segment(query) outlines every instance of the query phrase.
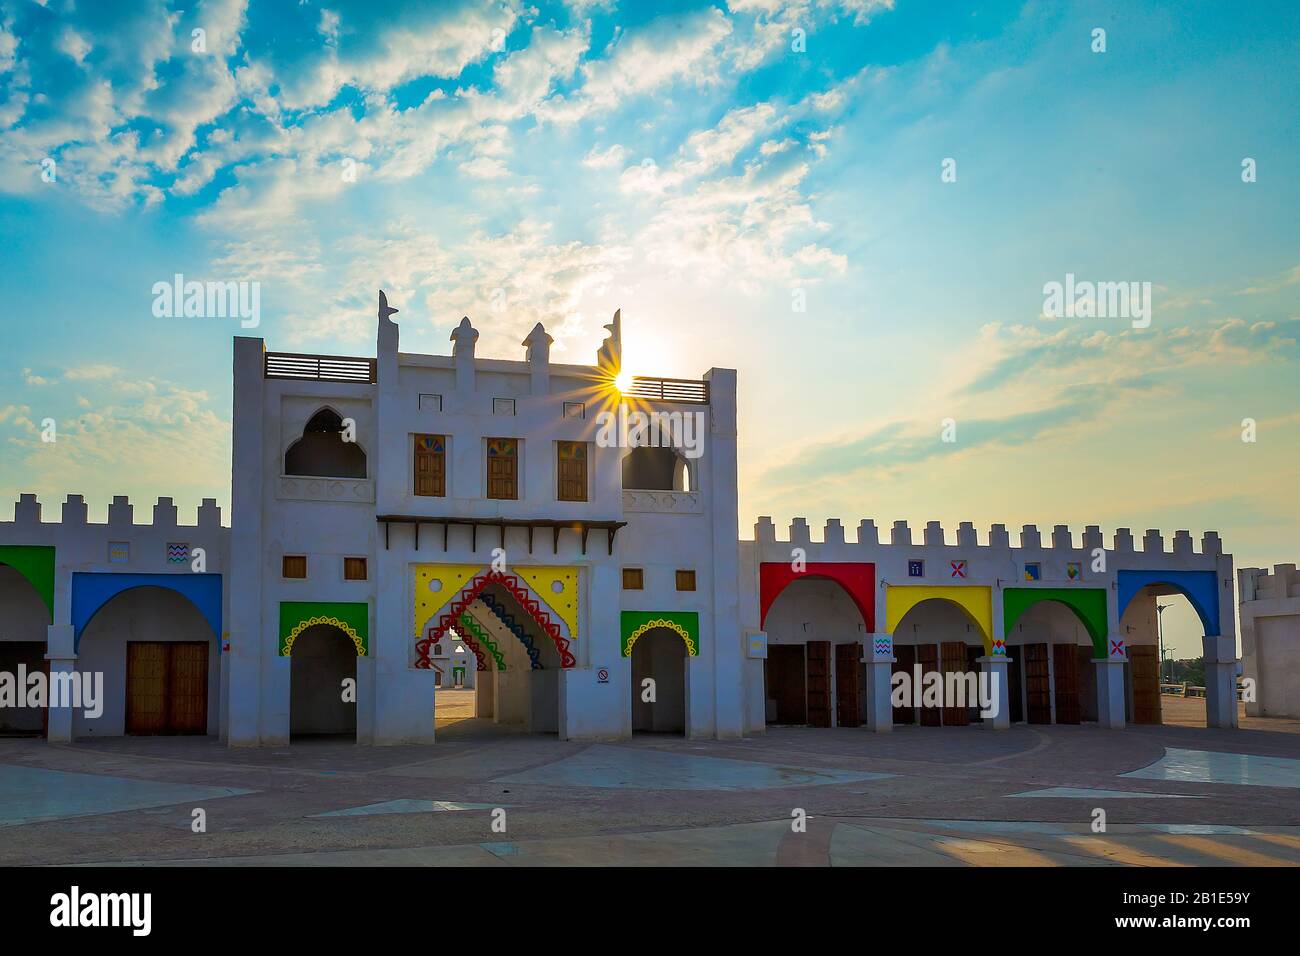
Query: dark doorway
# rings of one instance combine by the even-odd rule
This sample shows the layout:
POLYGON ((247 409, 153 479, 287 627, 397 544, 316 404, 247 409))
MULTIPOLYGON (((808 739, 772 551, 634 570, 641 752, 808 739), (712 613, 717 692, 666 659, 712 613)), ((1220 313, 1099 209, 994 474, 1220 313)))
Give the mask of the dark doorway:
POLYGON ((807 723, 814 727, 831 727, 831 644, 827 641, 808 641, 807 646, 807 723))
POLYGON ((1159 667, 1157 649, 1156 645, 1129 645, 1129 652, 1133 701, 1132 718, 1133 724, 1160 724, 1162 718, 1159 679, 1159 667))
POLYGON ((1023 645, 1025 661, 1025 686, 1027 710, 1027 721, 1031 724, 1051 724, 1050 675, 1048 657, 1048 646, 1045 642, 1023 645))
POLYGON ((768 697, 775 701, 775 714, 774 723, 794 725, 807 723, 807 702, 805 688, 804 645, 784 645, 774 644, 769 646, 766 670, 768 697))
POLYGON ((655 627, 639 637, 633 645, 631 659, 632 689, 632 728, 634 732, 649 732, 686 734, 686 683, 687 649, 680 635, 666 627, 655 627), (647 700, 652 691, 653 700, 647 700), (647 680, 654 682, 646 686, 647 680))
MULTIPOLYGON (((24 668, 27 675, 38 673, 48 673, 48 663, 45 659, 46 647, 45 642, 27 641, 0 641, 0 672, 11 674, 17 681, 20 665, 24 668)), ((19 696, 17 706, 0 708, 0 736, 40 736, 44 734, 46 709, 42 707, 25 707, 27 686, 21 685, 16 688, 19 696)))
POLYGON ((355 643, 338 627, 328 624, 317 624, 305 629, 293 643, 291 659, 290 728, 291 737, 330 735, 350 735, 355 738, 356 726, 355 684, 357 673, 357 652, 355 643), (349 699, 345 699, 345 681, 351 679, 354 692, 349 699))
POLYGON ((857 642, 848 644, 836 644, 835 649, 836 722, 840 727, 857 727, 861 725, 860 684, 862 645, 857 642))
MULTIPOLYGON (((892 674, 903 673, 907 675, 907 682, 905 686, 914 693, 914 674, 913 669, 916 662, 916 648, 909 645, 895 645, 894 650, 895 661, 892 667, 892 674)), ((914 724, 916 720, 915 708, 911 704, 912 697, 909 693, 906 705, 901 707, 892 707, 892 692, 893 686, 891 681, 891 706, 894 724, 914 724)))
POLYGON ((1054 686, 1056 698, 1056 724, 1080 724, 1081 718, 1078 665, 1078 656, 1075 645, 1057 644, 1053 646, 1053 656, 1054 686))
POLYGON ((940 662, 939 645, 935 644, 923 644, 916 647, 917 662, 921 667, 923 680, 921 689, 923 705, 920 709, 920 725, 925 726, 942 726, 941 708, 924 706, 924 679, 928 674, 940 672, 940 662))

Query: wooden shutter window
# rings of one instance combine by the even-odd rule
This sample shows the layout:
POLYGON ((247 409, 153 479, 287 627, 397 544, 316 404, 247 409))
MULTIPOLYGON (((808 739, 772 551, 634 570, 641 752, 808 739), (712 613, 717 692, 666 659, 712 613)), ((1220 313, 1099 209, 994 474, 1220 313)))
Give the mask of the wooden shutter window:
POLYGON ((643 580, 643 570, 638 568, 623 568, 622 573, 623 590, 642 590, 644 585, 643 580))
POLYGON ((518 460, 517 439, 507 438, 495 438, 487 440, 487 499, 514 500, 518 498, 518 460))
POLYGON ((676 591, 696 591, 696 585, 695 570, 676 570, 676 591))
POLYGON ((367 559, 362 557, 346 557, 344 560, 344 580, 359 580, 363 581, 367 579, 367 559))
POLYGON ((445 476, 446 472, 445 459, 446 439, 444 435, 418 434, 414 436, 414 487, 416 496, 444 497, 446 493, 445 476))
POLYGON ((558 500, 564 501, 587 502, 587 446, 585 442, 559 441, 557 445, 557 454, 558 500))
POLYGON ((282 559, 282 578, 303 579, 307 578, 307 561, 306 556, 284 555, 282 559))

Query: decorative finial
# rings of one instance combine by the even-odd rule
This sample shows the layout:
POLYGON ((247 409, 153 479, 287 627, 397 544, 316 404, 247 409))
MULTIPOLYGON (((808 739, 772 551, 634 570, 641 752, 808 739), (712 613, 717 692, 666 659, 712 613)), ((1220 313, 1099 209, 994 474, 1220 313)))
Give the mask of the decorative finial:
POLYGON ((398 309, 389 306, 386 295, 382 289, 379 293, 379 302, 378 317, 381 323, 389 319, 391 315, 398 313, 398 309))
POLYGON ((603 327, 611 333, 602 343, 597 354, 597 365, 612 377, 617 376, 621 368, 621 308, 614 313, 611 323, 603 327))
POLYGON ((475 344, 480 334, 473 327, 470 320, 466 315, 452 332, 450 338, 453 343, 453 355, 458 355, 463 353, 473 356, 475 344))

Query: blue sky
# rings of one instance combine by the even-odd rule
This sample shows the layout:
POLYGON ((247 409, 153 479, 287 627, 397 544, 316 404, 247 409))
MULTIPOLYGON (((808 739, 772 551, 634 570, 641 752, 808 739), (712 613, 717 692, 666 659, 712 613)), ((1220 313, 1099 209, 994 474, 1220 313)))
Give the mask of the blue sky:
POLYGON ((1300 10, 1295 3, 1059 3, 829 2, 481 4, 168 2, 104 3, 0 1, 0 290, 5 306, 0 391, 0 501, 35 490, 52 513, 66 492, 83 493, 101 516, 111 494, 175 496, 184 513, 206 495, 228 503, 231 337, 260 334, 272 349, 373 355, 374 294, 381 285, 401 311, 404 349, 446 353, 450 328, 467 313, 481 330, 480 354, 521 358, 523 335, 544 321, 560 360, 591 361, 611 311, 623 308, 627 364, 634 373, 696 377, 713 365, 740 369, 742 529, 760 514, 841 519, 990 524, 1219 531, 1241 567, 1297 559, 1300 470, 1300 264, 1296 89, 1300 87, 1300 10), (262 324, 250 333, 230 319, 155 318, 151 287, 173 277, 261 282, 262 324), (1043 286, 1070 273, 1087 280, 1151 282, 1153 323, 1139 330, 1123 319, 1043 316, 1043 286), (40 442, 43 419, 57 422, 58 442, 40 442), (938 441, 946 418, 957 422, 956 443, 938 441), (1244 418, 1257 421, 1257 442, 1240 440, 1244 418), (1243 159, 1255 160, 1256 182, 1242 182, 1243 159), (956 181, 941 181, 944 160, 955 160, 956 181))

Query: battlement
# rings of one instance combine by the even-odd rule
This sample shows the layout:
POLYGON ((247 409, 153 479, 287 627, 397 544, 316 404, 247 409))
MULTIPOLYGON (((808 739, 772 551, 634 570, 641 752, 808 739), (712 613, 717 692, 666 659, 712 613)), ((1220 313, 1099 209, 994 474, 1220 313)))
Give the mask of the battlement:
POLYGON ((1279 564, 1274 566, 1272 572, 1259 568, 1239 568, 1240 598, 1241 602, 1276 600, 1300 597, 1300 575, 1295 564, 1279 564))
MULTIPOLYGON (((1140 549, 1136 549, 1133 532, 1126 528, 1116 529, 1108 549, 1099 525, 1088 525, 1077 538, 1067 525, 1054 525, 1045 543, 1043 534, 1036 525, 1023 525, 1020 531, 1018 545, 1013 545, 1005 524, 995 524, 990 527, 982 544, 972 522, 961 522, 951 538, 939 521, 928 521, 916 537, 907 521, 893 521, 886 544, 891 546, 1036 551, 1092 551, 1098 548, 1117 554, 1170 555, 1177 557, 1188 557, 1197 554, 1216 557, 1222 554, 1222 544, 1218 532, 1206 531, 1201 538, 1199 551, 1195 550, 1191 532, 1184 530, 1175 531, 1169 548, 1160 530, 1150 529, 1143 534, 1140 549)), ((754 526, 754 541, 761 545, 782 543, 797 547, 815 544, 854 546, 873 548, 883 546, 875 521, 863 519, 859 522, 855 542, 847 541, 843 524, 839 518, 827 519, 820 542, 813 540, 810 526, 805 518, 797 517, 792 520, 786 538, 779 540, 773 520, 763 515, 754 526)))
POLYGON ((22 493, 15 505, 14 516, 11 522, 0 521, 0 527, 18 530, 22 529, 61 526, 66 527, 90 526, 110 529, 151 528, 162 530, 185 528, 216 531, 221 529, 221 511, 214 498, 204 498, 197 512, 197 522, 192 525, 178 524, 178 510, 171 497, 159 497, 152 507, 152 522, 145 524, 135 522, 135 508, 127 496, 114 496, 109 506, 106 521, 101 523, 88 521, 88 507, 83 495, 69 494, 62 504, 59 520, 55 522, 42 521, 42 504, 33 493, 22 493))

